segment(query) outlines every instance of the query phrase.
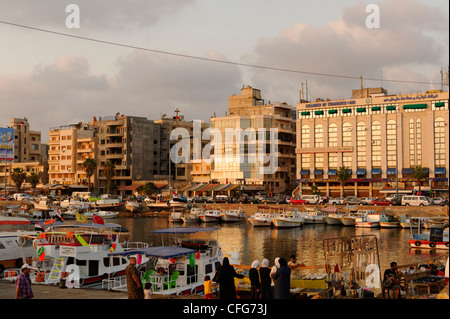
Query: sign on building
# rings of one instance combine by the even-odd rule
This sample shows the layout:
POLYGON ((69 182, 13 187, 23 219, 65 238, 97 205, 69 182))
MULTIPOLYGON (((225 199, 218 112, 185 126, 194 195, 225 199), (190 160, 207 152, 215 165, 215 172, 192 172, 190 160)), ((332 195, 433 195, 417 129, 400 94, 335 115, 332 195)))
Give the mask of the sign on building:
POLYGON ((4 161, 5 160, 10 160, 10 161, 14 160, 14 129, 12 128, 0 128, 0 160, 4 161))

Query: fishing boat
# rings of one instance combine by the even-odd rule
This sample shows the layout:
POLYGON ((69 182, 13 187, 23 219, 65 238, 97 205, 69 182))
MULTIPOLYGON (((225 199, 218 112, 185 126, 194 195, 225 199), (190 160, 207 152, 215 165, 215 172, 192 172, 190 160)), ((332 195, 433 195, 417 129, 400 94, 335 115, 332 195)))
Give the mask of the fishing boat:
MULTIPOLYGON (((164 236, 175 239, 166 245, 155 247, 150 247, 121 252, 117 252, 109 253, 110 256, 123 258, 131 254, 144 256, 152 261, 150 267, 147 268, 143 275, 143 281, 152 283, 153 294, 162 295, 184 295, 199 294, 203 292, 204 288, 204 279, 206 275, 213 279, 215 273, 221 266, 223 259, 223 253, 218 240, 218 228, 190 227, 174 227, 170 228, 151 231, 161 235, 164 244, 164 236), (213 238, 213 232, 216 232, 216 239, 213 238)), ((116 290, 126 290, 126 282, 115 285, 112 281, 109 289, 116 290)))
POLYGON ((55 207, 55 203, 51 200, 47 198, 41 198, 39 201, 34 203, 34 207, 36 210, 47 211, 53 210, 55 207))
POLYGON ((279 214, 279 215, 272 219, 272 222, 275 228, 279 229, 282 228, 290 228, 299 227, 303 226, 304 222, 304 218, 303 215, 295 211, 293 212, 284 212, 279 214))
POLYGON ((173 211, 169 216, 169 222, 174 223, 179 223, 183 222, 182 217, 183 217, 183 213, 181 212, 177 212, 173 211))
POLYGON ((325 218, 325 223, 328 225, 341 225, 343 224, 342 219, 344 216, 344 214, 338 213, 329 213, 325 218))
POLYGON ((418 224, 418 230, 415 234, 412 228, 411 231, 411 237, 409 243, 411 248, 430 249, 446 249, 448 252, 449 246, 449 229, 436 228, 424 231, 422 226, 423 224, 422 218, 415 218, 411 217, 412 219, 416 219, 418 224))
POLYGON ((200 212, 199 217, 201 221, 206 223, 213 222, 220 222, 222 213, 220 210, 210 209, 206 209, 208 210, 204 210, 201 214, 200 212))
POLYGON ((422 225, 425 229, 436 228, 444 228, 448 227, 448 222, 449 224, 448 217, 428 217, 426 218, 421 219, 422 223, 422 225))
POLYGON ((84 213, 84 216, 88 219, 93 219, 94 214, 95 215, 99 216, 104 219, 118 218, 119 212, 117 211, 106 211, 100 210, 102 211, 89 211, 84 213))
POLYGON ((91 204, 92 209, 99 209, 104 210, 102 209, 113 210, 117 210, 123 207, 124 203, 119 199, 107 198, 103 199, 100 199, 91 204))
POLYGON ((350 214, 345 214, 341 216, 340 220, 342 225, 347 226, 355 226, 355 221, 358 216, 359 215, 352 213, 348 213, 350 214))
POLYGON ((238 222, 245 221, 247 218, 247 214, 240 209, 238 210, 228 210, 224 212, 221 216, 221 219, 225 222, 238 222))
POLYGON ((125 205, 125 207, 128 211, 133 212, 138 212, 142 210, 142 207, 140 203, 132 201, 127 201, 125 205))
POLYGON ((383 228, 400 228, 400 221, 394 216, 382 214, 380 214, 380 227, 383 228))
POLYGON ((325 223, 325 219, 328 215, 329 213, 319 210, 315 210, 313 211, 309 211, 305 214, 304 218, 305 224, 323 224, 325 223))
POLYGON ((355 220, 355 227, 364 228, 376 228, 380 227, 380 215, 375 212, 376 211, 370 210, 366 210, 368 211, 359 211, 360 216, 358 216, 355 220))
POLYGON ((199 215, 203 210, 202 208, 193 206, 190 210, 189 213, 184 213, 182 217, 182 221, 187 224, 190 223, 198 223, 200 222, 199 215))
MULTIPOLYGON (((44 232, 35 237, 29 236, 24 238, 28 240, 32 240, 35 247, 34 253, 40 257, 32 262, 34 266, 49 274, 45 281, 46 284, 52 284, 59 283, 63 273, 70 275, 66 279, 66 286, 73 288, 100 285, 103 279, 121 277, 125 272, 125 268, 129 263, 129 259, 118 256, 111 256, 110 252, 124 252, 136 247, 141 248, 149 247, 147 243, 130 243, 130 234, 128 230, 117 224, 105 224, 87 223, 88 224, 64 225, 52 226, 44 232)), ((143 268, 149 260, 144 255, 132 254, 137 260, 137 268, 143 268)))
POLYGON ((73 207, 88 208, 90 204, 88 202, 69 198, 64 200, 59 203, 59 207, 67 209, 73 207))
POLYGON ((414 229, 418 228, 418 223, 417 219, 412 218, 404 215, 402 215, 400 221, 400 227, 403 228, 410 228, 410 229, 414 228, 414 229))
POLYGON ((252 225, 254 227, 268 227, 272 226, 272 221, 276 216, 276 214, 270 213, 260 212, 256 212, 255 214, 251 216, 248 220, 252 225))

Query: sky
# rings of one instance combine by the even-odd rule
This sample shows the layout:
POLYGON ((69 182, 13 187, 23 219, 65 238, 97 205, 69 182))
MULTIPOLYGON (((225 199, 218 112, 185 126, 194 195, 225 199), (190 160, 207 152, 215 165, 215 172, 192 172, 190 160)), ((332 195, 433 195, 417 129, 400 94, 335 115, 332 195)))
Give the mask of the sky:
POLYGON ((360 76, 377 80, 363 80, 364 87, 384 87, 391 94, 406 94, 440 88, 440 70, 448 71, 449 62, 449 2, 445 0, 327 0, 315 1, 293 0, 127 0, 40 0, 0 0, 0 126, 8 126, 10 117, 28 118, 32 130, 42 131, 42 142, 48 141, 48 131, 51 127, 91 121, 93 117, 114 115, 118 112, 127 115, 143 116, 155 120, 165 114, 172 116, 177 107, 187 120, 203 120, 208 122, 213 115, 224 116, 228 106, 228 97, 239 93, 244 84, 261 90, 262 98, 272 102, 285 102, 295 106, 299 101, 299 89, 308 82, 308 96, 311 101, 317 98, 344 99, 351 98, 351 90, 360 88, 360 76), (74 12, 65 10, 70 3, 79 7, 80 28, 68 28, 65 21, 74 12), (379 7, 379 28, 367 28, 366 21, 373 11, 365 12, 370 3, 379 7), (3 22, 125 45, 121 46, 85 40, 11 25, 3 22), (186 56, 230 62, 222 63, 190 58, 186 56), (353 78, 314 75, 310 73, 349 76, 353 78), (267 68, 248 67, 241 64, 262 66, 267 68), (390 82, 396 80, 422 83, 390 82))

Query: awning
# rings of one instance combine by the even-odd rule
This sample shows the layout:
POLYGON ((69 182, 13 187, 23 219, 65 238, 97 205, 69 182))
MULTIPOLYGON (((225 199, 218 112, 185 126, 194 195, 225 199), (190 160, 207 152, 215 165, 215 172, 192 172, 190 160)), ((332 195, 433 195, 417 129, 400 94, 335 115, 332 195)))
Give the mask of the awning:
POLYGON ((425 103, 421 103, 423 104, 415 104, 405 105, 404 104, 403 109, 423 109, 427 108, 427 104, 425 103))
POLYGON ((357 175, 366 175, 366 169, 357 169, 356 174, 357 175))
POLYGON ((392 110, 396 110, 396 106, 392 105, 388 105, 390 106, 386 106, 386 110, 391 111, 392 110))
POLYGON ((316 111, 313 113, 316 115, 323 115, 324 113, 324 111, 320 110, 316 111))
POLYGON ((435 107, 444 107, 445 106, 445 102, 437 102, 436 104, 435 102, 435 107))
POLYGON ((315 169, 317 170, 314 170, 313 174, 316 175, 323 175, 323 170, 319 169, 315 169))
POLYGON ((119 186, 118 189, 120 191, 124 190, 125 191, 133 191, 135 190, 140 186, 142 185, 130 185, 128 186, 119 186))
POLYGON ((310 115, 310 112, 306 111, 304 111, 300 113, 300 115, 305 116, 310 115))
POLYGON ((215 187, 216 188, 211 189, 211 191, 223 191, 227 186, 227 184, 220 184, 215 187))
POLYGON ((374 111, 380 111, 381 109, 381 107, 372 107, 371 110, 374 111))
POLYGON ((301 170, 300 173, 300 175, 310 175, 310 170, 301 170))
POLYGON ((394 168, 388 168, 386 172, 388 174, 396 174, 396 169, 394 168))
POLYGON ((444 167, 438 167, 440 168, 435 168, 435 174, 445 174, 446 172, 446 168, 444 167))
POLYGON ((337 174, 337 170, 335 169, 329 169, 328 171, 328 175, 336 175, 337 174))
POLYGON ((373 175, 375 174, 377 175, 381 174, 381 169, 377 168, 373 168, 371 171, 372 176, 373 175))
POLYGON ((227 184, 225 188, 221 190, 224 191, 230 191, 235 189, 239 187, 241 185, 235 184, 227 184))
POLYGON ((192 185, 191 185, 181 190, 178 191, 195 191, 200 188, 204 186, 206 184, 194 184, 192 185))
POLYGON ((144 255, 147 257, 160 258, 164 258, 166 259, 171 258, 188 255, 192 254, 196 252, 196 250, 181 247, 171 246, 162 246, 158 247, 148 247, 139 249, 135 249, 119 252, 114 252, 107 255, 110 256, 125 256, 139 254, 144 255))
POLYGON ((413 172, 414 172, 412 168, 403 168, 402 170, 402 174, 413 174, 413 172))
POLYGON ((197 191, 199 192, 210 191, 218 185, 219 184, 204 184, 203 186, 195 190, 197 193, 197 191))
POLYGON ((362 107, 361 108, 357 108, 356 111, 360 113, 362 112, 366 112, 366 108, 362 107))

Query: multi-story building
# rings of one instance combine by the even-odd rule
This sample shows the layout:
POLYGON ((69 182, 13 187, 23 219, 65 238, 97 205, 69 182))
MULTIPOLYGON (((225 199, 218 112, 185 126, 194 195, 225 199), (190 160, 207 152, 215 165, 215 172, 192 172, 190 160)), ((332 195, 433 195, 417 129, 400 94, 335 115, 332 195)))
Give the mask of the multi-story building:
MULTIPOLYGON (((88 141, 94 138, 94 130, 88 125, 84 123, 75 124, 51 128, 49 132, 49 153, 48 157, 49 173, 49 182, 52 184, 59 184, 74 185, 86 183, 88 182, 79 176, 83 176, 81 164, 82 153, 78 151, 78 146, 82 146, 84 141, 88 141)), ((95 150, 91 149, 90 157, 95 158, 95 150)))
POLYGON ((228 98, 228 114, 224 117, 211 117, 212 144, 214 150, 211 156, 211 180, 225 184, 230 183, 241 184, 241 191, 252 191, 281 192, 293 189, 295 178, 295 121, 296 115, 295 108, 285 103, 267 103, 262 99, 260 90, 247 86, 242 88, 240 95, 233 95, 228 98), (236 132, 241 129, 243 138, 228 137, 227 132, 236 132), (271 153, 278 161, 269 161, 265 158, 271 153), (274 165, 275 169, 268 169, 265 174, 261 168, 274 165), (271 131, 278 133, 271 137, 271 131), (216 137, 217 131, 220 136, 216 137), (273 150, 271 146, 276 146, 273 150))
POLYGON ((119 114, 114 116, 102 117, 92 122, 98 138, 98 152, 97 156, 99 188, 103 191, 106 191, 105 163, 109 161, 115 165, 115 171, 111 181, 115 184, 119 190, 133 190, 143 183, 141 181, 150 181, 168 179, 169 147, 169 137, 166 125, 156 123, 144 117, 127 116, 119 114))
POLYGON ((35 162, 39 162, 43 159, 43 154, 41 154, 41 131, 34 131, 30 130, 30 126, 27 118, 10 118, 10 127, 14 129, 15 136, 14 141, 14 163, 35 162))
POLYGON ((339 168, 344 166, 349 169, 352 176, 345 187, 345 195, 366 196, 376 196, 381 192, 386 192, 389 187, 397 189, 397 181, 401 192, 411 192, 415 185, 413 171, 416 166, 421 166, 426 174, 426 179, 422 181, 424 186, 435 191, 448 191, 449 165, 449 128, 448 124, 449 112, 448 105, 449 93, 438 90, 421 93, 398 95, 390 95, 382 88, 353 90, 352 99, 332 101, 319 100, 297 104, 298 115, 297 126, 297 180, 300 193, 309 193, 314 184, 322 193, 331 196, 339 196, 341 188, 336 175, 339 168))
MULTIPOLYGON (((210 127, 210 125, 200 120, 196 121, 186 121, 184 115, 179 115, 180 110, 175 109, 176 116, 169 117, 165 114, 159 119, 154 122, 158 124, 165 125, 170 136, 173 130, 179 128, 185 130, 184 132, 189 135, 189 157, 188 161, 179 163, 170 162, 170 171, 171 179, 174 180, 173 187, 177 188, 193 181, 193 177, 192 175, 194 162, 191 161, 194 159, 194 147, 200 147, 199 151, 200 155, 205 145, 209 143, 210 139, 204 136, 204 131, 210 127), (194 142, 199 142, 199 144, 195 146, 194 142)), ((182 137, 178 135, 178 138, 170 140, 170 149, 177 143, 181 141, 182 137)), ((197 159, 196 163, 201 162, 201 159, 197 159)))

